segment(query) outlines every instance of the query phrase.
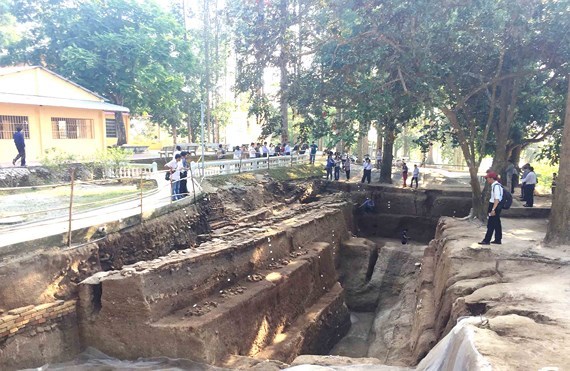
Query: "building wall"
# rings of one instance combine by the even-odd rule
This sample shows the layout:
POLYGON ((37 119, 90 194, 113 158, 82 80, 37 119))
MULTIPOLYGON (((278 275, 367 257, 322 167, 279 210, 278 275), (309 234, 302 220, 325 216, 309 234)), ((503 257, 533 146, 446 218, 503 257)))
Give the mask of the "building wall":
MULTIPOLYGON (((0 103, 0 115, 28 116, 30 138, 26 140, 26 153, 28 161, 33 162, 39 162, 41 159, 45 150, 52 147, 58 148, 62 151, 73 154, 79 159, 95 155, 96 151, 104 151, 106 147, 104 111, 55 107, 21 105, 12 105, 0 103), (51 119, 53 117, 88 119, 93 119, 93 139, 53 139, 51 119)), ((0 162, 10 162, 17 152, 14 144, 13 139, 0 139, 0 162)))

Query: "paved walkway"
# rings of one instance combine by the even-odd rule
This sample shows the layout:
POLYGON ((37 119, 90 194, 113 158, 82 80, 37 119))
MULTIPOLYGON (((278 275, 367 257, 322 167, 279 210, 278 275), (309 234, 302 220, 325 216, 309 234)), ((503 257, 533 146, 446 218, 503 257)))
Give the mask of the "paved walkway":
MULTIPOLYGON (((3 247, 23 242, 60 234, 68 232, 69 223, 67 215, 50 219, 7 226, 0 229, 2 236, 0 243, 0 255, 3 247)), ((75 213, 72 222, 72 230, 77 230, 95 225, 98 225, 130 217, 141 213, 140 199, 134 199, 107 206, 83 212, 75 213)), ((143 212, 151 211, 171 203, 170 198, 170 186, 169 182, 165 181, 163 173, 158 173, 157 176, 158 187, 156 191, 143 198, 143 212)))

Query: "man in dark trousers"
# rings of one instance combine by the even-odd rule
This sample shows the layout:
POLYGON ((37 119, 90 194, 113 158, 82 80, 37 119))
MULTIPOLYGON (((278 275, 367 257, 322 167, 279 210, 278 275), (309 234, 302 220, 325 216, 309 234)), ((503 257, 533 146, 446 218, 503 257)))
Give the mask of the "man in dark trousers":
POLYGON ((487 183, 491 185, 491 194, 488 206, 488 221, 486 234, 483 240, 478 244, 482 245, 497 244, 502 244, 502 229, 500 217, 502 207, 503 191, 503 187, 498 181, 498 174, 492 171, 489 171, 486 176, 487 183), (495 240, 491 241, 494 232, 495 236, 495 240))
POLYGON ((16 132, 13 137, 14 138, 14 142, 18 151, 18 155, 13 159, 12 164, 15 166, 17 160, 20 159, 20 164, 22 167, 26 166, 25 143, 24 138, 24 134, 22 131, 22 127, 18 126, 16 129, 16 132))
POLYGON ((534 192, 537 182, 537 177, 533 167, 529 165, 528 169, 528 173, 521 180, 524 185, 524 198, 526 202, 523 206, 526 207, 533 207, 534 203, 534 192))

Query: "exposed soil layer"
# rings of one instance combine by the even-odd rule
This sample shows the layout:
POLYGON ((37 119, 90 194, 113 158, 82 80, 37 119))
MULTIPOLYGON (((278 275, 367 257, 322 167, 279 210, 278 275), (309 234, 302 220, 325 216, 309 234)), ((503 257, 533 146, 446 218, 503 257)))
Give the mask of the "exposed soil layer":
POLYGON ((438 226, 436 237, 425 251, 421 275, 417 283, 418 294, 410 346, 415 360, 420 360, 442 336, 448 333, 461 316, 483 316, 489 319, 477 328, 471 325, 475 347, 496 370, 540 369, 544 367, 557 367, 562 370, 570 364, 570 356, 566 350, 570 343, 570 322, 567 312, 570 307, 570 300, 567 294, 570 289, 570 262, 568 258, 569 246, 550 248, 541 245, 546 225, 546 220, 518 219, 503 219, 504 240, 502 245, 494 245, 490 248, 481 248, 476 242, 480 240, 485 230, 475 223, 447 218, 443 218, 438 226))

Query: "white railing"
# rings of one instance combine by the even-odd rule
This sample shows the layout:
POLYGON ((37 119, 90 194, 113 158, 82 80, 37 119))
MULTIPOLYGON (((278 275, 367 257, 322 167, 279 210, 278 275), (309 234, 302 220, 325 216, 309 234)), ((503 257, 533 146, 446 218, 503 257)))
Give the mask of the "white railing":
MULTIPOLYGON (((309 163, 309 154, 302 155, 278 156, 263 158, 256 158, 236 160, 230 160, 210 161, 204 163, 204 173, 203 171, 204 177, 216 175, 232 174, 281 167, 290 167, 297 164, 309 163)), ((198 168, 201 173, 202 170, 202 163, 198 163, 198 168)))
POLYGON ((145 178, 150 178, 158 171, 156 161, 151 164, 146 164, 130 163, 125 165, 118 168, 115 175, 120 178, 140 178, 141 176, 145 178))

